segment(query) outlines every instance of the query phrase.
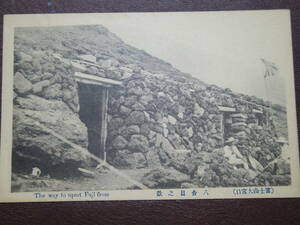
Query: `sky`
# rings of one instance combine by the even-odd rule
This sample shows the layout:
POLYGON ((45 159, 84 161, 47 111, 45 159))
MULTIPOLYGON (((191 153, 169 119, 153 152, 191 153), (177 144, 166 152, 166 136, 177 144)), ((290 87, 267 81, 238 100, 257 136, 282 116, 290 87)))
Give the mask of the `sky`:
POLYGON ((285 101, 285 78, 290 70, 288 60, 291 54, 290 39, 290 28, 288 11, 241 11, 237 12, 183 13, 153 13, 111 14, 101 17, 99 22, 122 39, 126 43, 143 50, 170 63, 176 68, 193 76, 207 83, 231 89, 237 92, 253 95, 284 105, 285 101), (278 73, 274 76, 264 79, 265 67, 260 58, 273 62, 279 69, 278 73))

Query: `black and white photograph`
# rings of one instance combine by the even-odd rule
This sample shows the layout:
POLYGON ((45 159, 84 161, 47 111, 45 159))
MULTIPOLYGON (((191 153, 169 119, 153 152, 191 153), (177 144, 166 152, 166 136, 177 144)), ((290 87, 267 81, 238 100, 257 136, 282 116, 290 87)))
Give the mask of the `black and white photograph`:
MULTIPOLYGON (((291 42, 288 10, 259 12, 158 13, 104 14, 87 23, 71 24, 72 16, 64 21, 54 23, 44 15, 44 20, 32 19, 30 25, 16 25, 13 30, 12 74, 2 74, 11 77, 11 99, 12 111, 10 118, 12 126, 10 146, 10 193, 66 191, 105 190, 109 191, 159 189, 235 188, 252 187, 287 187, 297 184, 299 168, 296 123, 290 127, 295 116, 293 80, 291 42)), ((80 13, 75 20, 80 21, 80 13)), ((9 89, 3 86, 3 92, 9 89)), ((2 125, 2 134, 6 132, 2 125)))

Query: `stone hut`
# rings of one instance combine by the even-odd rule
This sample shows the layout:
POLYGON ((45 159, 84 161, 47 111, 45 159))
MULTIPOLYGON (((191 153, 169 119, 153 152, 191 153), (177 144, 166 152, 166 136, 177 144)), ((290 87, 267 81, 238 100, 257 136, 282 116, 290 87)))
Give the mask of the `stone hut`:
POLYGON ((208 179, 202 179, 204 185, 216 186, 221 185, 240 185, 240 174, 230 174, 231 168, 224 159, 221 150, 227 137, 232 136, 239 140, 238 146, 242 154, 250 154, 264 165, 280 154, 279 148, 275 141, 277 137, 276 130, 265 128, 272 126, 268 108, 264 102, 247 96, 235 93, 228 89, 223 89, 213 85, 207 85, 200 81, 171 68, 167 73, 165 69, 161 72, 148 69, 140 63, 128 62, 119 56, 99 51, 71 45, 65 41, 61 41, 62 45, 56 48, 46 45, 36 46, 26 38, 26 32, 18 31, 15 38, 14 79, 14 104, 13 171, 28 170, 37 165, 44 171, 58 174, 66 168, 74 168, 81 167, 90 168, 96 165, 94 161, 81 152, 40 128, 35 122, 47 127, 71 142, 82 147, 120 169, 159 168, 171 167, 193 179, 199 168, 204 170, 208 179), (71 49, 73 54, 68 54, 71 49))

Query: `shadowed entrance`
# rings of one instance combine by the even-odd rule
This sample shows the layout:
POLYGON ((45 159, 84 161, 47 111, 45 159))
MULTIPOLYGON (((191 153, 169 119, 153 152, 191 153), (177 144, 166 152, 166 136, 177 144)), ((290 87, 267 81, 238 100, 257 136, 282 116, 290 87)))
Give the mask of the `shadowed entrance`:
POLYGON ((106 161, 106 150, 107 124, 107 116, 108 94, 108 90, 113 87, 122 85, 122 82, 114 80, 82 73, 78 72, 75 72, 75 78, 78 83, 78 89, 79 103, 80 107, 79 116, 81 120, 86 126, 88 130, 88 150, 95 155, 106 161))
POLYGON ((103 158, 104 154, 103 149, 101 149, 101 131, 102 119, 101 119, 103 104, 102 100, 103 88, 99 86, 90 84, 79 83, 78 86, 79 101, 80 107, 79 116, 82 122, 86 125, 88 133, 88 150, 92 153, 102 158, 103 158))

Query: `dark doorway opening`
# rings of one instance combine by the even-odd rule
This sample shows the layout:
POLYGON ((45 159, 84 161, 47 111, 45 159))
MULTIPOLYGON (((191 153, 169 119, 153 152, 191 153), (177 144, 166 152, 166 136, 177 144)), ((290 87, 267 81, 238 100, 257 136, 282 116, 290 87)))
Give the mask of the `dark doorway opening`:
POLYGON ((101 138, 103 134, 101 132, 102 122, 102 114, 105 112, 102 112, 103 106, 102 108, 103 100, 103 90, 104 88, 98 85, 78 83, 78 90, 80 110, 79 113, 80 120, 86 125, 88 133, 88 150, 92 153, 101 158, 103 158, 104 153, 104 149, 102 149, 101 142, 101 138))

